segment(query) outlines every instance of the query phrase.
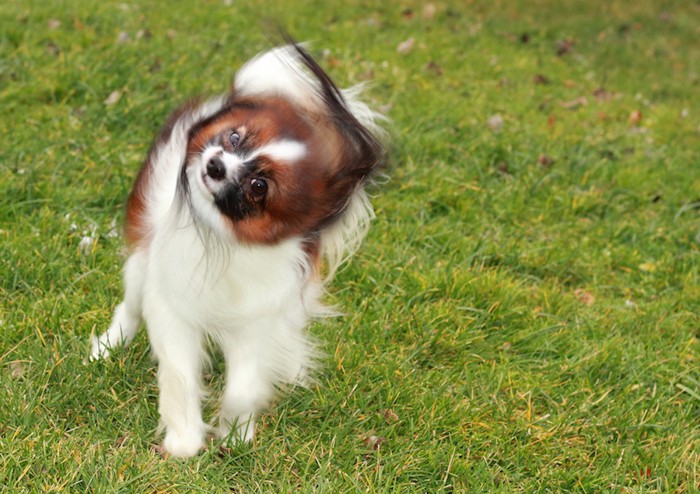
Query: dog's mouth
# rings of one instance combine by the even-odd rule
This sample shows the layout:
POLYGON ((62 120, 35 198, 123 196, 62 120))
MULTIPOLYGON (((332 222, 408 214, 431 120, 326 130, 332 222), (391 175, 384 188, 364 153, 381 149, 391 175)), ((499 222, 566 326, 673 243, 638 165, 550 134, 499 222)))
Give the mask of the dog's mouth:
POLYGON ((198 187, 201 191, 203 196, 210 202, 224 215, 234 220, 240 220, 250 213, 250 206, 245 200, 243 187, 238 181, 242 162, 238 156, 228 153, 219 147, 212 147, 203 151, 195 174, 198 187))

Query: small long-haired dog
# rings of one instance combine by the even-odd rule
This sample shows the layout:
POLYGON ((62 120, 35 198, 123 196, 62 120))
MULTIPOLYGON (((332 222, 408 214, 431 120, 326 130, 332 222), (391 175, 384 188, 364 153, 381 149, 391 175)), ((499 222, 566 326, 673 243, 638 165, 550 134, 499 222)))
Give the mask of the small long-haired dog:
POLYGON ((257 56, 240 69, 228 94, 203 101, 190 102, 173 113, 154 142, 129 197, 126 214, 125 236, 131 251, 124 268, 125 294, 106 332, 92 341, 91 359, 105 358, 114 347, 131 342, 144 318, 151 346, 158 361, 159 411, 165 434, 162 448, 172 456, 192 457, 203 447, 209 428, 202 419, 201 404, 204 394, 201 371, 207 360, 207 341, 220 345, 226 364, 226 382, 220 409, 218 435, 250 442, 254 436, 256 414, 269 403, 276 389, 287 384, 303 384, 314 361, 314 344, 304 332, 310 318, 329 313, 320 301, 324 284, 340 264, 361 242, 373 213, 364 188, 384 159, 380 116, 359 100, 359 87, 340 91, 304 48, 292 43, 257 56))

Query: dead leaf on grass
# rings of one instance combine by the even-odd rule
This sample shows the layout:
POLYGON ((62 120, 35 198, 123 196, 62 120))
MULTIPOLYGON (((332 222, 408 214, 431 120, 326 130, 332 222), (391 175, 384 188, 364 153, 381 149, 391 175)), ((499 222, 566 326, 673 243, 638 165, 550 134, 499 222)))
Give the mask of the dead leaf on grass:
POLYGON ((118 33, 117 40, 116 39, 117 44, 125 44, 129 42, 130 40, 130 36, 127 32, 123 31, 122 31, 118 33))
POLYGON ((218 457, 223 458, 230 457, 232 454, 233 450, 229 446, 221 445, 220 444, 217 454, 218 457))
POLYGON ((391 409, 387 409, 384 413, 384 418, 389 422, 395 422, 399 420, 399 418, 397 414, 392 410, 391 409))
POLYGON ((436 61, 431 60, 424 66, 424 70, 425 70, 429 72, 436 76, 441 76, 443 72, 441 66, 435 62, 436 61))
POLYGON ((566 109, 572 110, 576 110, 582 106, 586 106, 588 104, 588 100, 584 95, 579 97, 572 100, 560 102, 560 106, 566 109))
POLYGON ((122 92, 118 90, 115 90, 105 99, 103 103, 107 106, 112 106, 116 104, 120 99, 122 95, 122 92))
POLYGON ((643 116, 641 111, 637 110, 631 112, 628 118, 628 123, 633 126, 636 126, 640 124, 642 120, 643 116))
POLYGON ((500 132, 505 124, 503 117, 499 114, 494 114, 488 118, 487 123, 488 127, 494 132, 500 132))
POLYGON ((60 49, 53 41, 49 41, 46 45, 45 50, 46 54, 52 56, 56 57, 60 55, 60 49))
POLYGON ((164 449, 162 445, 158 444, 152 444, 149 449, 153 453, 165 459, 166 459, 170 456, 168 452, 164 449))
POLYGON ((406 54, 412 51, 414 47, 415 43, 415 38, 411 37, 406 40, 400 43, 397 47, 397 52, 401 54, 406 54))
POLYGON ((597 100, 602 101, 606 101, 612 99, 613 95, 610 93, 606 91, 604 87, 601 86, 597 88, 592 92, 593 96, 595 96, 597 100))
POLYGON ((378 450, 385 441, 386 443, 386 438, 382 437, 383 436, 369 435, 364 441, 365 446, 374 451, 378 450))
POLYGON ((558 41, 556 47, 556 52, 557 56, 562 56, 570 53, 574 45, 574 40, 571 38, 566 38, 568 39, 558 41))
POLYGON ((543 154, 538 157, 538 163, 542 166, 546 168, 549 168, 554 164, 555 160, 551 157, 545 154, 543 154))
POLYGON ((505 161, 501 161, 496 164, 496 170, 500 175, 504 176, 508 176, 512 175, 509 168, 507 163, 505 161))
POLYGON ((580 288, 575 290, 575 295, 578 300, 582 303, 587 306, 592 306, 595 302, 595 298, 593 294, 583 289, 580 288))
POLYGON ((533 78, 533 80, 534 84, 539 85, 545 85, 550 83, 550 81, 547 77, 542 74, 536 74, 533 78))
POLYGON ((120 436, 115 440, 114 445, 115 448, 120 448, 124 446, 128 439, 128 436, 122 435, 124 436, 120 436))
POLYGON ((10 363, 11 375, 13 379, 20 379, 24 374, 24 367, 21 361, 14 361, 10 363))

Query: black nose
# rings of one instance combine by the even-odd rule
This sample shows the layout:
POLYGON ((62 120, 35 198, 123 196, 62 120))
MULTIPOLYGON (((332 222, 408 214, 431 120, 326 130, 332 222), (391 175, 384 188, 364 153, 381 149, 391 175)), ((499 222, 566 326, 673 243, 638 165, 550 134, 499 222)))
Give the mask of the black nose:
POLYGON ((208 176, 215 180, 222 180, 226 175, 226 169, 224 164, 222 160, 217 156, 211 158, 207 164, 206 170, 208 176))

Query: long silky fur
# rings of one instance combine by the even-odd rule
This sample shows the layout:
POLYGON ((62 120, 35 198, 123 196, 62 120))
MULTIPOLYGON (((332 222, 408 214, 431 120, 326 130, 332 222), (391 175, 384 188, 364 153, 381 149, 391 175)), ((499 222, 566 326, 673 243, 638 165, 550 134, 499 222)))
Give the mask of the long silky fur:
MULTIPOLYGON (((144 315, 148 320, 152 347, 159 356, 159 381, 169 388, 183 387, 190 391, 180 402, 161 387, 160 414, 167 431, 163 448, 175 456, 193 456, 203 445, 204 435, 209 429, 194 406, 206 396, 200 378, 179 379, 171 373, 173 367, 190 365, 187 345, 177 340, 175 356, 187 356, 188 364, 182 363, 163 350, 171 338, 200 342, 207 338, 218 343, 233 356, 242 355, 243 383, 249 370, 250 356, 238 353, 250 347, 255 357, 267 359, 259 367, 260 376, 254 376, 261 384, 240 397, 242 405, 237 405, 238 388, 224 392, 228 410, 222 417, 220 433, 227 435, 230 427, 240 440, 251 441, 255 414, 270 400, 275 387, 310 383, 317 356, 317 343, 303 330, 309 319, 333 315, 335 311, 321 303, 324 287, 345 260, 355 252, 365 236, 374 213, 365 189, 383 162, 385 134, 379 123, 385 118, 360 101, 361 85, 341 91, 301 45, 292 43, 254 58, 239 70, 229 94, 185 106, 173 114, 152 147, 130 199, 139 209, 131 217, 132 254, 124 266, 126 293, 107 331, 92 343, 91 359, 105 358, 114 346, 131 342, 144 315), (284 96, 299 106, 322 114, 354 148, 344 153, 359 160, 341 166, 341 185, 354 184, 345 201, 333 204, 314 231, 305 232, 306 238, 286 238, 273 245, 245 244, 223 230, 211 204, 203 204, 201 192, 192 193, 188 168, 187 143, 198 130, 247 96, 284 96), (255 263, 263 264, 275 273, 275 277, 256 279, 255 263), (172 293, 182 309, 168 314, 167 295, 172 293), (270 341, 258 342, 263 337, 254 332, 271 322, 270 341), (212 299, 204 297, 183 303, 182 299, 198 289, 212 299), (314 252, 316 245, 326 271, 319 272, 314 252), (228 294, 242 294, 239 302, 229 305, 228 294), (271 300, 276 305, 271 316, 267 312, 271 300), (241 424, 230 417, 248 417, 241 424), (226 327, 234 316, 235 330, 226 327), (191 324, 196 335, 183 331, 191 324), (168 290, 167 282, 175 282, 174 290, 168 290), (222 291, 218 292, 220 280, 224 280, 222 291), (163 326, 163 322, 174 322, 173 326, 163 326)), ((203 344, 192 355, 200 367, 209 361, 203 344)))
MULTIPOLYGON (((320 231, 321 252, 326 264, 326 271, 323 278, 325 284, 330 282, 340 266, 354 254, 361 244, 374 217, 374 211, 365 190, 379 170, 385 158, 385 146, 389 136, 379 123, 386 120, 385 116, 373 110, 360 99, 364 88, 362 84, 342 90, 338 88, 303 46, 283 34, 289 44, 266 53, 261 56, 276 59, 267 61, 271 73, 286 72, 285 87, 281 88, 245 73, 246 65, 237 76, 235 86, 257 86, 262 93, 280 91, 285 92, 286 87, 291 81, 291 86, 312 89, 324 103, 334 124, 365 148, 376 158, 361 167, 358 185, 342 208, 323 225, 320 231)), ((258 61, 259 57, 246 64, 251 65, 258 61)))

